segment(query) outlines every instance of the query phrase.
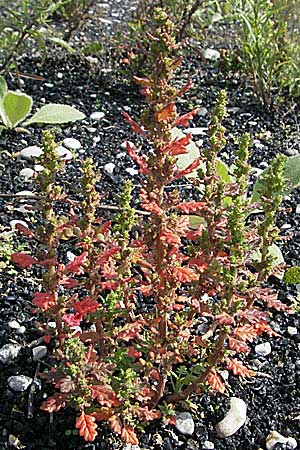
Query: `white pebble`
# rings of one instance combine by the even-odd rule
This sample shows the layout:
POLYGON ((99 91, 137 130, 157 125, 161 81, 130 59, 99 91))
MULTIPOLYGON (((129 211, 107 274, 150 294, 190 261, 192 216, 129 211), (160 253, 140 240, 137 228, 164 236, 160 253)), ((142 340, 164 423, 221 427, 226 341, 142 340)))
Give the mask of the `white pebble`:
POLYGON ((47 347, 45 346, 38 346, 32 349, 33 356, 33 360, 37 360, 43 358, 47 353, 47 347))
POLYGON ((29 168, 24 168, 19 172, 19 176, 24 178, 26 180, 24 181, 28 181, 34 176, 34 172, 35 173, 33 169, 29 168))
POLYGON ((205 59, 216 61, 217 60, 220 58, 220 52, 214 49, 211 49, 209 48, 205 50, 203 55, 205 59))
POLYGON ((21 326, 16 330, 16 334, 21 335, 25 333, 26 332, 26 328, 25 326, 21 326))
POLYGON ((104 118, 105 114, 106 113, 100 112, 93 112, 90 116, 91 119, 97 121, 99 121, 104 118))
POLYGON ((37 146, 30 146, 25 148, 20 151, 20 156, 23 158, 28 159, 32 159, 37 158, 43 154, 43 149, 37 146))
POLYGON ((41 172, 45 169, 44 166, 37 164, 39 165, 35 165, 34 168, 34 170, 37 172, 41 172))
POLYGON ((269 342, 264 342, 266 343, 258 344, 255 347, 255 353, 260 356, 266 356, 270 354, 272 350, 271 346, 269 342))
POLYGON ((79 150, 82 146, 80 141, 76 139, 72 138, 65 138, 62 142, 63 145, 69 149, 74 150, 79 150))
POLYGON ((132 147, 134 147, 134 143, 130 141, 125 141, 120 145, 121 149, 126 150, 127 150, 127 143, 132 147))
POLYGON ((37 195, 31 191, 23 190, 25 191, 20 191, 15 194, 15 195, 20 196, 28 196, 28 197, 32 196, 33 197, 37 195))
POLYGON ((213 450, 215 447, 213 442, 209 441, 206 441, 203 443, 202 450, 213 450))
POLYGON ((185 435, 192 435, 195 427, 193 419, 190 413, 186 412, 176 413, 176 424, 175 426, 177 430, 181 433, 185 435))
POLYGON ((287 330, 288 334, 292 336, 298 334, 298 331, 296 327, 288 326, 287 330))
POLYGON ((19 322, 15 321, 17 320, 13 320, 9 322, 8 321, 8 325, 11 329, 16 330, 20 328, 20 326, 19 322))
POLYGON ((133 176, 139 173, 139 171, 133 168, 126 168, 125 171, 131 175, 133 176))
POLYGON ((245 422, 247 417, 246 412, 247 414, 247 406, 245 402, 241 399, 236 397, 230 397, 230 408, 223 420, 218 423, 215 428, 220 438, 224 438, 228 437, 234 434, 243 426, 245 422))
POLYGON ((61 159, 61 160, 68 161, 73 159, 73 155, 72 152, 63 146, 57 146, 55 150, 57 154, 61 159))
POLYGON ((29 387, 33 380, 29 377, 24 375, 18 375, 16 376, 12 376, 8 378, 8 384, 11 389, 16 392, 22 392, 26 390, 29 387))
POLYGON ((276 446, 278 444, 289 444, 289 448, 293 449, 297 448, 297 440, 292 437, 287 438, 282 435, 276 431, 274 430, 269 433, 269 434, 266 439, 266 449, 269 450, 273 450, 276 446))
POLYGON ((297 204, 296 209, 296 214, 300 214, 300 204, 297 204))
POLYGON ((184 130, 184 133, 187 134, 191 134, 195 136, 201 135, 206 136, 207 134, 207 128, 205 127, 196 127, 192 128, 188 128, 184 130))
POLYGON ((115 164, 113 163, 107 163, 106 165, 105 163, 104 169, 108 174, 112 174, 114 170, 115 166, 115 164))
POLYGON ((68 260, 72 262, 73 262, 76 256, 75 254, 70 251, 67 251, 66 255, 68 260))
POLYGON ((63 77, 63 73, 59 72, 57 74, 57 78, 62 79, 63 77))
POLYGON ((21 348, 21 346, 17 344, 5 344, 0 350, 0 362, 3 364, 9 363, 9 362, 17 357, 21 348))

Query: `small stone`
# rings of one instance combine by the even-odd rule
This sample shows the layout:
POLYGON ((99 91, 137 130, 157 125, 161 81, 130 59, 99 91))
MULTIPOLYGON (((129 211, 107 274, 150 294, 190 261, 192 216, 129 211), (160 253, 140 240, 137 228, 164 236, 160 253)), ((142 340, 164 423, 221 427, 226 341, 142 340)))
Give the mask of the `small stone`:
POLYGON ((38 164, 34 166, 34 170, 37 172, 41 172, 45 169, 44 166, 38 164))
POLYGON ((255 147, 259 149, 263 149, 265 147, 264 144, 263 144, 258 140, 254 140, 253 143, 255 147))
POLYGON ((20 191, 15 194, 15 195, 20 196, 22 196, 33 197, 37 195, 31 191, 25 190, 24 191, 20 191))
POLYGON ((45 346, 38 346, 32 349, 33 356, 33 360, 35 360, 42 359, 47 353, 47 347, 45 346))
POLYGON ((28 228, 28 224, 24 221, 20 220, 13 220, 9 222, 12 229, 13 230, 17 229, 16 228, 16 225, 20 224, 21 225, 26 227, 27 228, 28 228))
POLYGON ((15 321, 17 320, 13 320, 9 322, 8 323, 9 328, 14 329, 12 330, 16 330, 20 328, 20 326, 19 322, 15 321))
POLYGON ((285 223, 287 224, 282 225, 280 229, 284 231, 285 230, 292 228, 292 225, 290 224, 285 223))
POLYGON ((123 450, 141 450, 140 446, 131 444, 125 444, 124 448, 123 446, 122 449, 123 450))
POLYGON ((113 174, 114 168, 115 168, 115 164, 113 163, 107 163, 106 165, 105 163, 104 170, 109 174, 113 174))
POLYGON ((288 334, 292 336, 298 334, 298 331, 296 327, 288 326, 287 330, 288 334))
POLYGON ((90 116, 91 119, 97 121, 99 121, 105 117, 105 113, 101 112, 93 112, 90 116))
POLYGON ((62 79, 63 77, 63 73, 59 72, 57 74, 57 78, 62 79))
POLYGON ((203 55, 205 59, 215 61, 219 59, 220 57, 220 52, 217 50, 208 48, 208 49, 205 50, 203 55))
POLYGON ((297 440, 292 437, 287 438, 282 435, 276 431, 274 430, 269 433, 269 434, 266 439, 266 448, 267 450, 271 450, 275 449, 277 444, 284 444, 289 446, 288 449, 293 449, 297 448, 297 440))
POLYGON ((67 147, 68 149, 75 150, 79 150, 82 146, 79 140, 72 138, 65 138, 62 142, 63 146, 67 147))
POLYGON ((203 107, 199 109, 197 113, 199 115, 203 117, 203 116, 207 115, 208 111, 207 108, 203 107))
POLYGON ((184 130, 184 133, 187 134, 192 134, 194 136, 202 135, 205 136, 207 135, 207 128, 205 127, 196 127, 192 128, 188 128, 184 130))
POLYGON ((127 143, 132 147, 134 147, 134 143, 130 141, 125 141, 120 145, 121 149, 127 150, 125 149, 127 149, 127 143))
POLYGON ((44 85, 49 88, 53 88, 55 86, 51 83, 45 83, 44 85))
POLYGON ((12 447, 19 448, 17 449, 21 448, 24 448, 21 444, 20 440, 15 436, 12 434, 10 434, 8 438, 9 445, 12 447))
POLYGON ((119 159, 123 158, 128 154, 125 152, 121 152, 117 154, 116 158, 119 159))
POLYGON ((176 414, 176 424, 175 426, 177 430, 181 433, 185 435, 192 435, 195 427, 193 419, 190 413, 186 412, 181 412, 176 414))
POLYGON ((139 171, 133 168, 126 168, 125 171, 131 175, 132 176, 133 176, 139 173, 139 171))
POLYGON ((93 133, 97 132, 97 128, 91 127, 87 127, 87 131, 91 133, 93 133))
POLYGON ((285 155, 289 157, 298 155, 298 151, 296 149, 290 148, 286 148, 288 149, 284 149, 283 152, 285 155))
POLYGON ((258 344, 255 347, 255 353, 260 356, 266 356, 270 354, 272 350, 271 346, 269 342, 264 342, 266 343, 258 344))
POLYGON ((73 262, 76 257, 76 255, 70 251, 67 251, 66 256, 69 261, 73 262))
POLYGON ((267 163, 263 161, 263 162, 260 163, 260 168, 263 169, 267 168, 268 167, 268 163, 267 163))
POLYGON ((19 176, 23 178, 28 182, 31 178, 33 178, 35 171, 33 169, 29 168, 24 168, 19 172, 19 176))
POLYGON ((296 214, 300 214, 300 204, 297 204, 296 209, 296 214))
POLYGON ((215 447, 213 442, 209 441, 206 441, 203 443, 202 450, 213 450, 215 447))
POLYGON ((63 146, 57 146, 55 150, 57 154, 61 159, 61 160, 65 161, 69 161, 73 159, 73 155, 72 152, 63 146))
POLYGON ((21 326, 16 330, 16 334, 21 335, 25 333, 26 332, 26 328, 25 326, 21 326))
POLYGON ((246 414, 247 410, 247 405, 243 400, 236 397, 230 397, 230 408, 228 412, 225 416, 223 420, 218 423, 215 428, 220 438, 225 438, 231 436, 237 432, 244 424, 246 420, 247 416, 246 414))
POLYGON ((222 370, 224 371, 220 371, 219 373, 223 380, 226 381, 227 381, 229 377, 229 373, 228 370, 222 370))
POLYGON ((8 384, 10 388, 11 389, 16 392, 22 392, 26 390, 29 387, 33 380, 29 377, 24 375, 18 375, 16 376, 12 376, 8 378, 8 384))
POLYGON ((43 153, 43 149, 37 146, 30 146, 25 148, 20 151, 20 156, 25 159, 29 159, 29 160, 40 157, 43 153))
POLYGON ((5 344, 0 350, 0 362, 3 364, 9 363, 9 362, 17 357, 20 351, 21 347, 21 346, 17 344, 5 344))

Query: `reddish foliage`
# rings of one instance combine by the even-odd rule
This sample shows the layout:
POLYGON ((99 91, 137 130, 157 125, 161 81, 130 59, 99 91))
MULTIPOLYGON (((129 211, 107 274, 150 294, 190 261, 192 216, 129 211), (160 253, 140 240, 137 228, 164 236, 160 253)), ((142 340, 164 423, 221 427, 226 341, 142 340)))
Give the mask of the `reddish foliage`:
POLYGON ((181 116, 177 117, 174 123, 174 126, 178 126, 181 125, 185 127, 188 126, 190 121, 193 120, 194 117, 198 110, 198 108, 195 109, 181 116))
POLYGON ((87 252, 84 252, 80 255, 75 257, 73 261, 69 262, 66 266, 66 271, 69 272, 79 275, 83 274, 85 270, 84 267, 85 264, 87 260, 88 254, 87 252))
POLYGON ((138 445, 138 440, 133 428, 134 427, 128 426, 124 426, 123 431, 122 429, 121 437, 127 444, 138 445))
POLYGON ((15 226, 16 229, 22 234, 30 239, 34 238, 35 237, 31 230, 22 224, 21 223, 17 223, 15 226))
POLYGON ((20 252, 16 252, 11 255, 11 261, 16 264, 21 268, 31 268, 33 264, 37 264, 38 262, 39 261, 35 258, 31 256, 20 252))
POLYGON ((194 272, 194 270, 188 267, 175 267, 173 270, 173 276, 178 282, 185 283, 190 283, 190 282, 198 280, 199 276, 198 274, 194 272))
POLYGON ((95 417, 91 415, 85 414, 83 410, 81 414, 78 418, 77 418, 75 426, 79 431, 80 436, 82 436, 86 442, 87 441, 92 442, 98 434, 96 430, 97 430, 97 425, 95 422, 95 417))
POLYGON ((225 385, 220 376, 214 372, 213 371, 209 374, 208 378, 208 382, 213 389, 218 392, 222 394, 226 393, 225 392, 225 385))
POLYGON ((34 305, 39 307, 43 310, 45 311, 51 308, 56 305, 56 300, 53 294, 38 292, 37 291, 34 295, 33 303, 34 305))
POLYGON ((246 378, 250 378, 254 376, 256 373, 256 372, 244 366, 240 361, 236 359, 231 359, 233 360, 228 360, 227 365, 228 370, 230 370, 232 371, 234 375, 241 376, 246 378))
POLYGON ((146 133, 145 132, 124 110, 122 113, 126 121, 136 133, 140 134, 145 137, 147 137, 146 133))
POLYGON ((197 212, 207 208, 207 204, 203 202, 190 201, 188 202, 183 202, 177 205, 176 208, 188 214, 192 212, 197 212))
POLYGON ((84 316, 92 312, 95 312, 99 308, 99 304, 96 300, 89 297, 85 297, 80 301, 73 304, 73 307, 76 312, 82 316, 84 316))
POLYGON ((41 408, 40 406, 41 409, 50 413, 59 411, 61 408, 65 407, 66 403, 66 395, 58 393, 55 393, 55 394, 42 403, 41 408))

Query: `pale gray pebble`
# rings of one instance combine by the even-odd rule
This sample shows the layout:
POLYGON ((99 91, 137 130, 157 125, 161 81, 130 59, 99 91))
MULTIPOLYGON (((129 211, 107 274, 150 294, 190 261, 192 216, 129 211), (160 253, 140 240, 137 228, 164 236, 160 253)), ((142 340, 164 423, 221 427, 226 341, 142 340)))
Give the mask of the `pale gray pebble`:
POLYGON ((11 434, 10 434, 8 438, 8 442, 10 446, 18 449, 23 448, 20 440, 15 436, 11 434))
POLYGON ((105 163, 104 170, 109 174, 113 174, 114 168, 115 168, 115 164, 113 163, 107 163, 106 165, 105 163))
POLYGON ((69 251, 67 251, 66 255, 68 260, 72 262, 73 262, 76 257, 76 256, 73 252, 69 251))
POLYGON ((296 209, 296 214, 300 214, 300 204, 297 204, 296 209))
POLYGON ((122 447, 122 450, 142 450, 139 445, 128 444, 124 444, 126 445, 122 447))
POLYGON ((285 224, 283 224, 280 229, 282 230, 286 230, 292 228, 292 225, 287 223, 285 224))
POLYGON ((43 153, 43 149, 38 146, 28 146, 20 151, 20 156, 25 159, 29 159, 29 160, 40 157, 43 153))
POLYGON ((62 79, 63 77, 63 73, 59 72, 57 74, 57 78, 62 79))
POLYGON ((205 127, 195 127, 193 128, 188 128, 184 130, 183 130, 185 134, 192 134, 194 136, 203 135, 201 136, 206 136, 207 134, 207 128, 205 127))
POLYGON ((38 164, 34 166, 34 170, 37 172, 41 172, 45 169, 44 166, 43 166, 39 164, 38 164))
POLYGON ((10 388, 11 389, 16 392, 22 392, 26 390, 29 387, 33 380, 29 377, 24 375, 18 375, 16 376, 12 376, 8 378, 8 384, 10 388))
POLYGON ((62 142, 63 146, 67 147, 68 149, 75 150, 79 150, 82 146, 80 141, 76 139, 72 138, 65 138, 62 142))
POLYGON ((45 346, 38 346, 32 349, 33 356, 33 360, 37 360, 43 358, 47 353, 47 347, 45 346))
POLYGON ((61 145, 62 146, 57 146, 55 150, 57 154, 61 159, 61 160, 68 161, 72 160, 73 159, 73 155, 71 151, 63 146, 61 145))
POLYGON ((127 150, 125 149, 127 149, 127 143, 132 147, 134 147, 134 143, 130 141, 125 141, 120 145, 121 149, 127 150))
POLYGON ((231 436, 237 432, 244 424, 246 420, 247 416, 247 406, 245 402, 241 399, 236 397, 230 397, 230 408, 223 420, 218 423, 215 428, 217 432, 219 437, 224 438, 231 436))
POLYGON ((197 113, 199 114, 197 115, 203 116, 207 115, 208 111, 207 108, 203 107, 199 109, 197 113))
POLYGON ((193 435, 195 426, 194 421, 190 413, 186 412, 181 412, 176 414, 175 419, 176 417, 176 426, 175 424, 176 430, 185 435, 193 435))
POLYGON ((89 133, 93 133, 97 132, 97 128, 91 127, 87 127, 87 131, 91 132, 89 133))
POLYGON ((286 149, 284 149, 283 152, 286 156, 290 156, 289 157, 298 155, 298 151, 296 149, 288 148, 286 149))
POLYGON ((16 344, 5 344, 0 350, 0 361, 2 364, 6 364, 17 357, 20 351, 21 347, 20 345, 16 344))
POLYGON ((29 182, 31 178, 32 179, 35 173, 35 171, 33 169, 29 168, 24 168, 19 172, 19 176, 25 179, 25 181, 29 182))
POLYGON ((296 327, 294 327, 288 326, 287 330, 288 334, 292 336, 298 334, 298 331, 296 327))
POLYGON ((213 450, 215 447, 213 442, 209 441, 206 441, 203 443, 202 450, 213 450))
POLYGON ((269 450, 273 450, 277 445, 278 444, 288 444, 290 449, 296 449, 297 447, 297 442, 295 438, 291 437, 286 438, 275 430, 272 430, 269 434, 266 439, 266 449, 269 450))
POLYGON ((208 48, 203 52, 205 53, 203 55, 205 59, 215 61, 219 59, 220 57, 220 52, 217 50, 209 48, 208 48))
POLYGON ((264 168, 263 169, 268 167, 268 163, 264 162, 261 162, 260 164, 260 168, 264 168))
POLYGON ((131 175, 132 176, 133 176, 139 173, 139 171, 133 168, 126 168, 125 171, 131 175))
POLYGON ((15 194, 17 196, 23 196, 32 197, 30 196, 34 197, 36 194, 31 191, 25 190, 24 191, 20 191, 15 194))
POLYGON ((97 112, 93 112, 90 116, 91 119, 97 121, 99 121, 105 117, 105 113, 104 112, 96 111, 97 112))
POLYGON ((16 334, 21 335, 25 333, 26 331, 26 327, 22 325, 23 326, 21 326, 16 330, 16 334))
POLYGON ((9 328, 14 329, 12 330, 16 330, 20 328, 20 326, 19 322, 15 321, 17 320, 13 320, 9 322, 8 323, 9 328))
POLYGON ((119 159, 120 159, 126 156, 128 154, 125 152, 121 152, 117 154, 116 158, 119 159))
POLYGON ((270 354, 272 350, 272 348, 269 342, 264 342, 266 343, 258 344, 255 347, 255 353, 260 356, 266 356, 270 354))

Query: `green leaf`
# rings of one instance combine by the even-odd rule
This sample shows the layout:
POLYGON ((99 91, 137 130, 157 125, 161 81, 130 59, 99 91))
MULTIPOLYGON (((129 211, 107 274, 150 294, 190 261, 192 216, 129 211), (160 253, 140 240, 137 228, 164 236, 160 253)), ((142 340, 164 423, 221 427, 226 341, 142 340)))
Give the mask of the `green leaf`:
MULTIPOLYGON (((284 172, 284 176, 287 180, 287 184, 286 191, 283 193, 286 195, 298 186, 300 185, 300 154, 299 156, 295 156, 287 158, 285 162, 284 172)), ((266 168, 260 175, 256 181, 254 185, 252 198, 251 199, 251 203, 258 202, 260 201, 260 194, 263 184, 263 177, 268 168, 266 168)))
POLYGON ((9 122, 8 127, 13 128, 19 123, 27 116, 31 109, 32 105, 32 98, 25 94, 16 92, 8 91, 4 98, 3 103, 4 110, 7 118, 9 122))
POLYGON ((30 125, 34 123, 45 123, 54 124, 72 122, 79 120, 82 120, 85 116, 84 114, 74 108, 67 105, 59 104, 49 104, 44 106, 40 109, 27 121, 22 125, 26 126, 30 125))
POLYGON ((3 99, 6 94, 8 90, 6 82, 4 77, 0 77, 0 101, 3 100, 3 99))
MULTIPOLYGON (((283 255, 280 249, 276 244, 272 244, 268 249, 268 254, 274 258, 274 259, 272 267, 276 267, 277 265, 284 264, 285 262, 283 255)), ((253 263, 254 262, 260 262, 261 260, 261 252, 259 248, 252 256, 253 263)), ((283 273, 279 278, 278 274, 277 273, 275 277, 282 279, 284 275, 283 273)))
MULTIPOLYGON (((191 164, 195 159, 199 157, 199 150, 197 146, 194 142, 191 142, 187 147, 188 153, 180 155, 177 156, 177 165, 179 169, 183 170, 191 164)), ((187 136, 181 130, 176 127, 172 129, 172 135, 171 133, 172 140, 184 137, 187 136)), ((189 174, 185 176, 187 177, 185 178, 196 178, 197 176, 197 172, 198 168, 189 174)), ((204 163, 200 163, 199 168, 204 169, 205 169, 205 165, 204 163)))
POLYGON ((4 108, 3 101, 8 89, 7 90, 7 85, 5 80, 4 77, 0 77, 0 116, 1 120, 6 128, 9 126, 9 122, 6 116, 4 108))
POLYGON ((232 182, 232 178, 229 173, 229 169, 227 165, 222 161, 219 159, 217 159, 216 166, 216 170, 217 174, 221 179, 223 181, 226 183, 228 183, 232 182))
POLYGON ((64 40, 54 36, 48 36, 47 39, 48 40, 54 43, 59 45, 60 47, 64 48, 71 54, 75 53, 75 49, 68 43, 64 40))
POLYGON ((195 230, 201 225, 206 225, 206 223, 205 219, 199 216, 195 215, 189 215, 189 227, 194 230, 195 230))

